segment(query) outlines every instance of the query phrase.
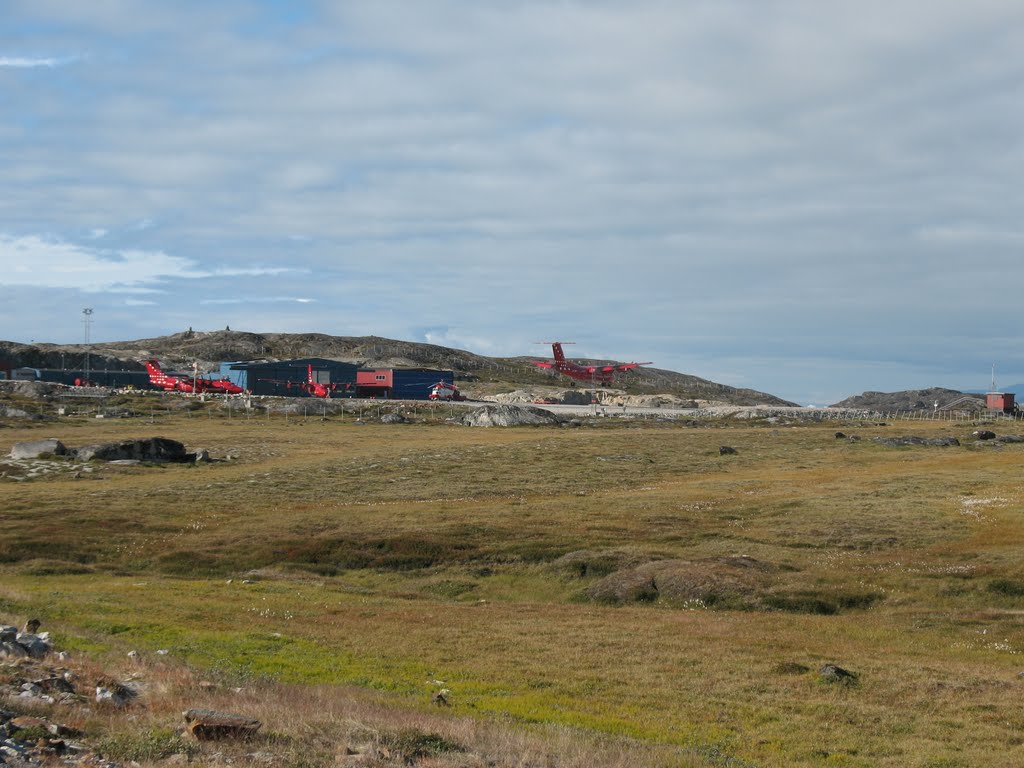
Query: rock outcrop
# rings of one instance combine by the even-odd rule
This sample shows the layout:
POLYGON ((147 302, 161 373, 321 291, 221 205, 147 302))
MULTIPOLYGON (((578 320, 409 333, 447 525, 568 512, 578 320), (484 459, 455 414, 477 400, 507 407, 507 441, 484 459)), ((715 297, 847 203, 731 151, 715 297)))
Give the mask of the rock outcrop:
POLYGON ((558 425, 564 423, 564 419, 549 411, 537 407, 508 405, 488 405, 471 411, 462 416, 461 423, 468 426, 481 427, 506 427, 513 426, 558 425))
POLYGON ((41 440, 17 443, 13 447, 9 455, 13 459, 34 459, 46 455, 59 456, 63 456, 67 454, 67 449, 61 441, 55 438, 49 438, 41 440))
POLYGON ((188 460, 188 455, 184 445, 177 441, 160 437, 128 440, 85 446, 75 449, 74 454, 79 460, 86 461, 94 460, 109 461, 129 460, 159 462, 182 462, 188 460))

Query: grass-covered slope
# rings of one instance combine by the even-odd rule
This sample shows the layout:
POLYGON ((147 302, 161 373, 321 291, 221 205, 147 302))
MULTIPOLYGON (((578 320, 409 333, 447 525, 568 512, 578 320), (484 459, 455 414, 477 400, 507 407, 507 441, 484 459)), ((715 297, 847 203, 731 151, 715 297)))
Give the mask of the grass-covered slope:
POLYGON ((0 611, 38 615, 82 647, 114 638, 240 677, 266 676, 293 684, 350 684, 381 691, 414 708, 428 705, 432 679, 444 679, 456 715, 574 728, 666 746, 696 765, 1009 766, 1024 762, 1020 649, 1024 648, 1024 571, 1018 559, 1024 533, 1019 472, 1024 446, 974 443, 967 428, 913 423, 914 434, 958 436, 962 447, 887 448, 869 438, 902 433, 899 426, 843 426, 862 440, 836 440, 835 427, 627 422, 569 428, 471 429, 443 423, 378 425, 346 419, 242 419, 202 412, 149 424, 140 420, 59 422, 37 427, 9 423, 0 433, 5 443, 56 435, 69 444, 159 434, 234 460, 205 465, 113 467, 5 482, 0 528, 0 611), (846 685, 829 682, 818 673, 829 662, 858 675, 846 685), (736 446, 737 455, 720 456, 720 445, 736 446))

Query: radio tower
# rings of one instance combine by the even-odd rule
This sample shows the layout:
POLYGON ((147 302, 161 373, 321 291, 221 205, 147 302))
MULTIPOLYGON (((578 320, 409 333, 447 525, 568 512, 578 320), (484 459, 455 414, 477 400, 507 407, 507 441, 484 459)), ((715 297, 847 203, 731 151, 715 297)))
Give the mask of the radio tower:
POLYGON ((87 384, 89 379, 90 330, 92 320, 90 319, 93 312, 93 308, 85 308, 82 310, 83 318, 85 354, 85 359, 83 371, 83 384, 87 384))

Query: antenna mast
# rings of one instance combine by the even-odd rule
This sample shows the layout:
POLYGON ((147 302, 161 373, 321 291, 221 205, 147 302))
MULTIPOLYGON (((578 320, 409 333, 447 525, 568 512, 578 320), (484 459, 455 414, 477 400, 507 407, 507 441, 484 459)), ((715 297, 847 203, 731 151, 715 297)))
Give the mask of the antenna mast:
POLYGON ((84 308, 82 311, 83 317, 85 356, 83 375, 84 383, 87 383, 89 379, 89 369, 90 337, 91 316, 93 312, 93 308, 84 308))

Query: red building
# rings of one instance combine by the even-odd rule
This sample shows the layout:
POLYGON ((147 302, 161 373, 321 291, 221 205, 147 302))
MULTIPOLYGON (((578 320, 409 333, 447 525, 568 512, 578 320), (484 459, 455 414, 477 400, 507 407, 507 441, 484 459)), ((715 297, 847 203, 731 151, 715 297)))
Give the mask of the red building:
POLYGON ((986 405, 989 410, 998 411, 1006 413, 1013 413, 1016 409, 1014 393, 1004 393, 990 392, 986 394, 986 405))
POLYGON ((358 397, 373 397, 382 399, 427 400, 434 385, 441 381, 452 384, 454 380, 453 372, 430 369, 395 368, 358 370, 356 374, 356 391, 358 397))

